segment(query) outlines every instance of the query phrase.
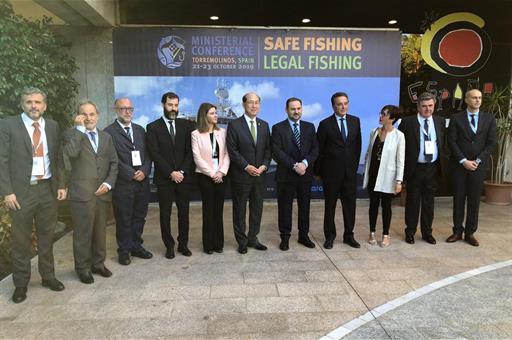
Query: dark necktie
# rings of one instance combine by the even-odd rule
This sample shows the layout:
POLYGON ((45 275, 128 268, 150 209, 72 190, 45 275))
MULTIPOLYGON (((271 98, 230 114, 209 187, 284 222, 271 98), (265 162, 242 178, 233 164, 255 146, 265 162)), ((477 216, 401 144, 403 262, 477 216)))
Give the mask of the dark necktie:
POLYGON ((345 142, 347 141, 347 137, 344 124, 345 118, 340 118, 340 128, 342 136, 343 141, 345 142))
POLYGON ((130 140, 132 140, 131 134, 130 127, 124 127, 126 133, 130 140))
MULTIPOLYGON (((424 141, 430 141, 430 137, 428 127, 429 129, 428 123, 428 119, 424 119, 424 126, 423 130, 424 137, 424 141)), ((426 154, 425 149, 424 148, 424 153, 425 161, 428 163, 432 162, 433 156, 432 154, 426 154)))
POLYGON ((293 125, 293 133, 296 145, 300 148, 300 134, 298 128, 298 123, 295 122, 293 125))
POLYGON ((171 138, 171 139, 174 145, 175 139, 175 134, 173 122, 174 122, 173 120, 169 120, 170 126, 169 130, 171 138))
POLYGON ((476 130, 477 125, 476 127, 476 125, 475 114, 471 114, 470 116, 471 118, 471 122, 470 122, 472 127, 471 129, 471 133, 473 136, 477 133, 475 132, 476 130))
POLYGON ((93 147, 94 151, 97 152, 97 147, 96 136, 96 132, 92 131, 89 131, 89 134, 94 146, 93 147))

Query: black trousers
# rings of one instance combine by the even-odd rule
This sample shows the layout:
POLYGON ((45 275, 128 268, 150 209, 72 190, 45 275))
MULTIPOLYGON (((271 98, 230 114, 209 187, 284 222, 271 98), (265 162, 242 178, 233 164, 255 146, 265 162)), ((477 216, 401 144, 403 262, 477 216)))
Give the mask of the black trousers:
POLYGON ((353 231, 355 222, 356 204, 356 179, 354 175, 354 178, 349 178, 345 177, 343 181, 329 182, 325 182, 325 178, 323 187, 325 200, 324 221, 324 233, 326 240, 334 240, 336 237, 335 214, 337 200, 340 199, 342 206, 344 226, 344 240, 353 238, 353 231))
POLYGON ((32 241, 32 231, 34 224, 37 237, 38 245, 38 266, 39 272, 42 278, 48 280, 54 278, 54 269, 53 242, 55 226, 57 219, 57 201, 52 192, 49 180, 30 187, 24 197, 17 197, 18 202, 21 206, 21 210, 10 210, 12 221, 11 251, 12 263, 13 280, 15 287, 26 287, 30 281, 31 273, 32 241))
POLYGON ((469 171, 463 168, 463 166, 459 164, 453 164, 453 211, 453 232, 459 234, 465 233, 466 235, 470 235, 477 231, 478 225, 479 208, 480 200, 483 188, 483 182, 486 176, 486 169, 478 169, 475 171, 469 171), (467 201, 467 205, 465 227, 464 226, 464 215, 467 201))
POLYGON ((178 245, 187 246, 189 233, 189 200, 190 185, 187 183, 172 183, 167 185, 158 185, 157 190, 157 194, 159 202, 161 236, 166 248, 174 247, 175 243, 174 239, 171 234, 171 215, 173 202, 175 202, 178 210, 178 245))
POLYGON ((236 241, 241 246, 247 246, 248 243, 257 243, 258 241, 257 236, 260 230, 263 205, 263 200, 264 182, 263 177, 253 177, 249 183, 241 183, 232 181, 231 183, 233 206, 233 227, 236 241), (246 210, 247 202, 249 202, 249 230, 246 236, 246 210))
POLYGON ((370 231, 375 233, 376 229, 376 224, 378 213, 379 205, 381 205, 382 211, 383 235, 389 235, 390 224, 392 216, 391 203, 394 196, 393 194, 386 193, 375 191, 371 189, 368 190, 370 202, 369 209, 369 217, 370 231))
POLYGON ((280 235, 282 239, 289 239, 291 234, 292 226, 292 213, 294 196, 297 196, 298 216, 298 222, 299 238, 307 237, 309 230, 310 204, 311 192, 311 182, 297 181, 293 182, 277 182, 278 216, 278 224, 280 235))
POLYGON ((197 179, 200 190, 202 199, 202 238, 204 251, 218 250, 222 250, 224 245, 223 214, 224 203, 225 183, 214 183, 210 177, 202 174, 197 174, 197 179))
POLYGON ((116 238, 118 246, 117 250, 118 254, 127 254, 131 251, 136 251, 141 249, 143 242, 142 236, 148 210, 148 205, 150 193, 149 179, 140 182, 124 183, 117 183, 113 193, 113 206, 116 223, 116 238))
POLYGON ((407 194, 406 198, 405 217, 406 227, 405 231, 406 235, 412 235, 416 234, 418 221, 420 218, 421 231, 423 238, 432 235, 432 226, 434 215, 434 200, 438 185, 438 162, 426 164, 418 163, 412 177, 407 179, 406 186, 407 194), (420 209, 421 211, 421 219, 420 216, 420 209))

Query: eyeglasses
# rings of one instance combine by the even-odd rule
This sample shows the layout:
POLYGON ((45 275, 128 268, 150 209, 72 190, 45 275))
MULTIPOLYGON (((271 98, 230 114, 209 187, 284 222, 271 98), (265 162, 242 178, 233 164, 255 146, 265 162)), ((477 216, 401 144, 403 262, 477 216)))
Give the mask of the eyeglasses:
POLYGON ((122 112, 128 112, 132 113, 134 112, 134 108, 132 107, 119 107, 118 110, 120 110, 122 112))

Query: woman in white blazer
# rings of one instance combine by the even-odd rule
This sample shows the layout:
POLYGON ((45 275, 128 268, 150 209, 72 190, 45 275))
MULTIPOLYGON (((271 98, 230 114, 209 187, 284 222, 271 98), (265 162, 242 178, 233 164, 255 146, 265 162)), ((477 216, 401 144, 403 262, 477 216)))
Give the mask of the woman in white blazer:
POLYGON ((226 145, 226 130, 222 128, 217 127, 217 113, 216 108, 213 104, 207 103, 202 103, 199 108, 197 116, 197 129, 192 132, 191 137, 193 156, 196 166, 196 170, 198 182, 202 197, 202 207, 203 223, 202 228, 203 248, 205 253, 210 254, 214 252, 223 253, 224 234, 223 227, 223 215, 225 184, 225 177, 228 171, 230 162, 226 145))
POLYGON ((390 245, 389 231, 392 214, 391 209, 391 201, 394 195, 401 192, 404 169, 405 149, 405 142, 404 133, 393 127, 393 123, 399 118, 399 111, 398 107, 391 105, 387 105, 382 108, 379 121, 381 127, 372 130, 366 155, 365 170, 363 184, 363 188, 367 188, 370 200, 369 213, 370 234, 369 232, 368 242, 373 245, 377 244, 375 233, 379 204, 382 206, 383 238, 380 246, 385 247, 390 245))

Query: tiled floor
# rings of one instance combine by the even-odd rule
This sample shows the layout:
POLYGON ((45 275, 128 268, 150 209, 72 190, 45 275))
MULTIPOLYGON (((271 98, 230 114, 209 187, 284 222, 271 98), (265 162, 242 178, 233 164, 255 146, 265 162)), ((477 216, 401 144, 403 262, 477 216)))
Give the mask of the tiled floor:
MULTIPOLYGON (((439 198, 436 203, 434 236, 439 240, 437 245, 426 244, 417 234, 415 246, 402 241, 404 207, 395 205, 391 231, 392 245, 385 249, 365 243, 368 231, 367 201, 358 201, 355 235, 362 245, 361 249, 352 249, 337 239, 332 250, 323 250, 323 201, 312 202, 311 233, 317 247, 311 250, 296 243, 296 229, 290 245, 290 251, 284 253, 278 249, 277 212, 275 201, 265 203, 260 241, 269 246, 269 251, 262 252, 252 249, 245 255, 237 254, 231 223, 231 204, 226 201, 225 218, 225 246, 223 254, 208 255, 201 252, 201 204, 193 204, 190 216, 192 257, 187 258, 178 254, 172 261, 163 257, 164 248, 160 238, 157 207, 151 206, 145 233, 145 247, 156 255, 150 260, 134 259, 130 267, 117 264, 114 226, 108 228, 108 259, 106 264, 115 274, 107 279, 96 276, 94 285, 85 285, 79 282, 73 270, 71 235, 66 235, 55 246, 57 276, 66 284, 66 291, 57 293, 41 287, 37 267, 33 267, 33 278, 29 288, 27 301, 17 306, 9 301, 13 289, 10 277, 0 283, 0 338, 141 338, 184 339, 318 339, 350 321, 387 302, 438 280, 485 265, 512 259, 512 208, 482 204, 479 230, 476 235, 482 245, 476 248, 462 242, 448 244, 443 241, 451 232, 451 199, 439 198)), ((439 310, 432 308, 420 316, 428 328, 438 328, 439 310)), ((436 334, 444 338, 457 338, 472 328, 470 322, 458 331, 457 324, 451 325, 453 333, 428 333, 423 329, 418 334, 436 334)), ((382 335, 370 322, 348 335, 363 337, 359 332, 367 327, 382 335)), ((337 208, 338 234, 342 236, 341 209, 337 208)), ((486 295, 492 293, 492 287, 481 284, 479 288, 486 295)), ((500 324, 500 329, 512 329, 510 318, 500 324)), ((508 302, 512 297, 512 290, 500 290, 508 302)), ((408 338, 410 333, 397 333, 392 338, 408 338)), ((459 299, 455 299, 446 308, 457 308, 459 299)), ((510 275, 510 271, 496 271, 495 275, 510 275)), ((391 316, 398 308, 381 316, 391 316)), ((487 305, 487 311, 492 313, 493 305, 487 305)), ((407 308, 414 300, 399 308, 407 308)))

